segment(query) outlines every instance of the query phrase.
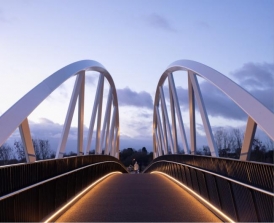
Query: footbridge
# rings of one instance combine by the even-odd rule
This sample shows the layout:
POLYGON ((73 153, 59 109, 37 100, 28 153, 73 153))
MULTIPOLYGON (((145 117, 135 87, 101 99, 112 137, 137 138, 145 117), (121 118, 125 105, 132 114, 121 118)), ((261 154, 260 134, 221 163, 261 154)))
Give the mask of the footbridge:
POLYGON ((54 222, 89 222, 93 221, 100 222, 214 222, 225 221, 234 222, 273 222, 273 178, 274 172, 273 165, 249 161, 257 125, 274 141, 274 114, 246 91, 224 75, 209 67, 193 61, 185 60, 176 61, 169 66, 160 77, 155 94, 152 134, 154 159, 141 174, 130 174, 119 159, 120 137, 118 99, 114 82, 108 71, 99 62, 86 60, 71 64, 59 70, 40 83, 24 96, 0 117, 0 145, 3 145, 14 131, 19 128, 27 163, 0 166, 0 222, 31 222, 35 221, 54 222), (243 110, 248 117, 244 138, 239 159, 220 158, 197 77, 209 82, 220 90, 243 110), (44 100, 65 81, 76 75, 76 80, 65 119, 60 139, 54 159, 37 161, 28 117, 37 107, 44 100), (84 148, 84 115, 85 79, 87 71, 95 71, 99 73, 99 77, 90 120, 87 139, 84 148), (188 78, 188 88, 190 127, 189 142, 186 131, 173 75, 178 71, 183 71, 188 78), (198 105, 211 156, 197 155, 195 102, 198 105), (77 156, 64 158, 73 114, 78 102, 78 133, 77 156), (179 137, 182 142, 183 154, 179 154, 179 137), (89 155, 92 144, 93 139, 95 155, 89 155), (108 92, 104 91, 105 82, 108 86, 108 92), (103 97, 108 98, 103 106, 103 97))

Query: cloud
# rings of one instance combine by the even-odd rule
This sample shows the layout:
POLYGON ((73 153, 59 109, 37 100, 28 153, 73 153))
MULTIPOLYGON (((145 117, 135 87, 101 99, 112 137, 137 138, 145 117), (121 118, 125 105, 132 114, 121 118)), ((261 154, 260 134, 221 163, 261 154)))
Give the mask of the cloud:
POLYGON ((239 69, 238 69, 230 74, 234 77, 239 85, 245 89, 256 98, 265 106, 271 111, 274 112, 274 63, 246 63, 239 69))
POLYGON ((98 77, 98 73, 94 72, 90 72, 88 73, 92 75, 87 75, 85 76, 85 80, 86 84, 95 85, 97 85, 98 77))
MULTIPOLYGON (((202 95, 207 112, 207 114, 213 117, 222 117, 228 119, 244 120, 246 117, 245 113, 231 100, 224 94, 221 92, 216 88, 209 83, 207 82, 202 82, 200 85, 200 90, 201 88, 202 95)), ((180 106, 183 111, 189 111, 188 89, 185 89, 179 86, 176 89, 180 106)), ((168 102, 170 100, 168 95, 169 94, 165 94, 165 96, 168 102)), ((168 91, 167 87, 163 87, 166 93, 168 91)), ((197 109, 198 107, 197 103, 196 102, 195 108, 197 109)))
MULTIPOLYGON (((50 120, 46 118, 40 118, 38 122, 29 121, 31 134, 32 138, 36 139, 44 139, 49 140, 50 146, 53 151, 57 151, 56 150, 59 144, 61 138, 61 134, 63 129, 63 125, 61 125, 50 120)), ((78 128, 76 127, 71 126, 70 128, 65 151, 67 153, 71 151, 76 152, 77 146, 78 132, 78 128)), ((84 128, 84 150, 86 147, 86 145, 88 130, 85 126, 84 128)), ((94 139, 96 134, 93 133, 92 142, 92 148, 93 150, 95 145, 95 141, 94 139)))
POLYGON ((29 121, 31 133, 33 138, 37 138, 46 139, 53 137, 51 138, 57 138, 56 136, 60 135, 62 130, 63 126, 50 120, 46 118, 40 118, 38 123, 36 122, 29 121))
MULTIPOLYGON (((183 111, 185 111, 189 110, 188 95, 188 89, 185 89, 180 86, 177 86, 176 89, 177 94, 180 106, 183 111)), ((170 100, 169 95, 169 88, 166 86, 164 86, 163 90, 164 90, 165 97, 169 103, 170 100)))
POLYGON ((161 15, 155 13, 150 15, 146 18, 148 25, 154 28, 160 29, 171 32, 177 32, 177 31, 165 17, 161 15))
POLYGON ((203 82, 200 86, 204 101, 207 111, 208 115, 210 115, 213 117, 222 117, 228 119, 240 120, 244 120, 246 119, 246 115, 234 102, 218 89, 210 84, 209 82, 203 82))
POLYGON ((231 72, 232 76, 236 78, 240 84, 244 86, 245 87, 249 87, 257 89, 273 87, 274 81, 274 64, 266 63, 246 63, 239 69, 233 72, 231 72))
MULTIPOLYGON (((273 112, 274 110, 273 101, 274 93, 274 64, 265 63, 261 64, 247 63, 249 64, 244 64, 241 68, 236 70, 237 71, 232 72, 232 76, 237 80, 238 84, 245 89, 262 103, 266 107, 273 112)), ((221 117, 230 120, 246 120, 247 115, 233 101, 218 89, 208 82, 201 82, 200 87, 208 115, 215 117, 221 117)), ((176 89, 180 105, 183 110, 186 111, 189 109, 188 94, 188 90, 178 86, 176 89)), ((167 101, 169 101, 168 87, 164 87, 165 95, 167 101)))
POLYGON ((140 93, 131 90, 129 87, 122 89, 117 89, 117 91, 119 106, 130 106, 141 107, 151 109, 153 108, 153 102, 152 98, 150 94, 144 91, 138 92, 140 93))
MULTIPOLYGON (((49 140, 50 148, 55 152, 57 148, 61 137, 63 126, 50 120, 46 118, 40 118, 39 122, 34 122, 29 120, 31 135, 33 139, 42 139, 49 140)), ((137 149, 139 149, 145 146, 149 151, 152 151, 152 141, 151 124, 145 125, 136 119, 136 121, 131 123, 130 128, 136 128, 136 130, 140 135, 128 136, 125 134, 120 134, 120 148, 121 150, 125 148, 131 147, 137 149)), ((77 147, 78 127, 71 127, 69 133, 68 140, 67 140, 65 152, 68 153, 71 151, 76 152, 77 147)), ((7 141, 12 146, 15 140, 21 140, 20 134, 18 128, 7 141)), ((88 130, 85 126, 84 129, 84 151, 86 148, 88 130)), ((96 133, 94 130, 91 145, 91 150, 95 149, 95 141, 96 133)))

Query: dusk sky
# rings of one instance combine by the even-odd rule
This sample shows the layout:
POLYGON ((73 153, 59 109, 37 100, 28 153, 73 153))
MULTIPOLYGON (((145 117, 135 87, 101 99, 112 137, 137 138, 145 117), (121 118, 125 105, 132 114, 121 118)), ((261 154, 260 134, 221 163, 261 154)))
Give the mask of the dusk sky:
MULTIPOLYGON (((274 0, 130 0, 24 0, 0 0, 0 75, 1 79, 0 96, 0 116, 30 90, 54 72, 71 63, 87 59, 98 61, 109 71, 117 88, 120 117, 120 149, 131 147, 139 149, 145 146, 148 150, 152 151, 152 132, 153 106, 156 87, 160 77, 170 63, 182 59, 194 60, 209 66, 227 76, 249 92, 270 110, 274 112, 274 0)), ((36 138, 49 139, 54 151, 61 133, 75 78, 71 78, 63 84, 30 115, 29 119, 32 136, 36 138)), ((247 117, 234 103, 207 82, 199 80, 209 117, 213 130, 219 127, 245 129, 247 117)), ((174 74, 179 100, 181 105, 183 118, 187 128, 189 124, 187 101, 187 80, 184 72, 179 72, 174 74)), ((85 126, 88 128, 98 75, 90 72, 86 82, 85 126)), ((74 115, 66 152, 75 151, 76 143, 77 116, 74 115)), ((202 128, 198 132, 198 146, 206 144, 205 136, 202 128)), ((19 135, 17 130, 9 140, 11 142, 19 135)), ((197 117, 197 127, 203 123, 197 117)))

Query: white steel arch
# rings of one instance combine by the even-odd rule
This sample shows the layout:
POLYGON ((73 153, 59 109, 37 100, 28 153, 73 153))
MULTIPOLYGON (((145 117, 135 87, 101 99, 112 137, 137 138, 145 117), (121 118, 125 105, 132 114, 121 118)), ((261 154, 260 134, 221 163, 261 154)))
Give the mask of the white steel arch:
MULTIPOLYGON (((175 109, 180 128, 185 154, 196 154, 195 113, 195 105, 194 100, 196 99, 201 115, 210 149, 212 156, 218 157, 218 151, 213 136, 210 124, 208 120, 208 116, 206 111, 196 75, 200 76, 215 86, 236 103, 248 116, 246 131, 240 157, 241 160, 248 160, 257 125, 274 141, 274 127, 273 122, 274 118, 274 114, 250 94, 234 82, 219 72, 203 64, 189 60, 178 60, 169 65, 160 78, 157 86, 154 104, 153 127, 153 135, 154 157, 157 157, 163 150, 166 155, 166 151, 162 149, 164 146, 162 134, 157 134, 163 132, 163 128, 169 127, 170 124, 167 116, 162 116, 162 120, 159 119, 159 101, 163 107, 162 99, 164 100, 162 89, 164 82, 168 77, 171 102, 171 114, 173 117, 175 109), (189 111, 190 113, 190 148, 189 150, 184 128, 173 77, 173 72, 179 71, 182 70, 188 72, 189 111)), ((175 123, 173 119, 172 129, 173 133, 173 138, 169 141, 177 142, 177 132, 175 123)))
POLYGON ((119 119, 118 102, 116 90, 113 80, 111 76, 104 66, 97 62, 92 60, 83 60, 68 65, 54 73, 39 84, 30 91, 17 102, 0 117, 0 145, 2 145, 14 131, 18 126, 20 131, 22 140, 24 144, 27 162, 33 162, 36 160, 29 126, 27 118, 34 109, 59 86, 69 78, 76 75, 76 80, 71 98, 59 144, 56 153, 56 158, 62 158, 64 153, 70 127, 77 100, 78 98, 78 155, 88 154, 90 149, 95 119, 97 115, 96 142, 96 154, 101 154, 102 148, 107 148, 107 153, 118 158, 119 154, 119 119), (97 88, 91 119, 89 130, 87 147, 83 149, 84 105, 84 97, 85 75, 85 71, 96 71, 100 73, 99 81, 97 88), (101 129, 102 97, 103 99, 104 78, 108 81, 110 87, 105 117, 103 124, 103 129, 101 129), (110 123, 110 116, 112 107, 114 112, 113 113, 111 123, 111 129, 109 129, 110 123))

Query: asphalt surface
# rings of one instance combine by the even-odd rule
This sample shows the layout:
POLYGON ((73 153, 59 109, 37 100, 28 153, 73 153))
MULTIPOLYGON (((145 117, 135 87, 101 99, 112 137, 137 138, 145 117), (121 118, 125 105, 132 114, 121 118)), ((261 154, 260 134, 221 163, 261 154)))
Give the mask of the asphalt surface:
POLYGON ((221 222, 221 220, 178 185, 161 175, 155 174, 117 174, 109 177, 94 187, 61 216, 57 220, 57 222, 221 222))

